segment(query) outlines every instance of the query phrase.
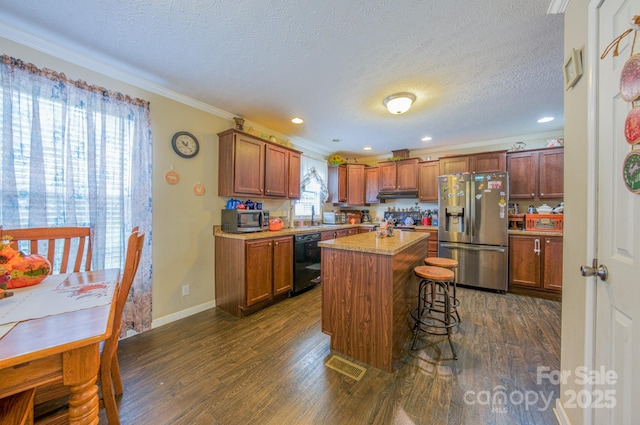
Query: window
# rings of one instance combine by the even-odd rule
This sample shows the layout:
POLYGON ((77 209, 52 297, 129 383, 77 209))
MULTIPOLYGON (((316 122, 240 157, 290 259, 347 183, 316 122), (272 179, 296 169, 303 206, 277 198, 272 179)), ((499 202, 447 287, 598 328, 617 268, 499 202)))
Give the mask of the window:
POLYGON ((326 184, 327 169, 328 169, 326 162, 302 155, 301 164, 301 195, 299 200, 294 202, 294 218, 311 218, 313 210, 316 219, 322 214, 322 206, 328 195, 326 184))
MULTIPOLYGON (((4 55, 0 57, 0 132, 3 136, 0 145, 0 222, 6 228, 78 226, 90 226, 93 232, 93 250, 92 269, 121 268, 124 262, 127 237, 134 225, 138 225, 147 235, 135 287, 144 294, 145 288, 150 292, 151 280, 151 141, 149 103, 79 81, 68 80, 64 75, 4 55)), ((149 306, 148 325, 151 320, 149 306)))

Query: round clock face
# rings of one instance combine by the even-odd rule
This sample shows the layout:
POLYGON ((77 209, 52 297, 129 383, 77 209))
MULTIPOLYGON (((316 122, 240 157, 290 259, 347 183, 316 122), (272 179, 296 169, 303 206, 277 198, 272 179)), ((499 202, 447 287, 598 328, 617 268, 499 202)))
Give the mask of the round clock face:
POLYGON ((199 143, 195 137, 191 134, 187 132, 177 132, 172 139, 172 146, 175 152, 180 156, 184 158, 191 158, 195 157, 198 153, 199 149, 199 143))

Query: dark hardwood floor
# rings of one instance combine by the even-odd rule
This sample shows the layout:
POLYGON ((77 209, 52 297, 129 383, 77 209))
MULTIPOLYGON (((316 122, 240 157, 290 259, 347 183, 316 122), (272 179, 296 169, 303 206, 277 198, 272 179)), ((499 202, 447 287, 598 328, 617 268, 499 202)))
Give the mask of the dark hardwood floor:
MULTIPOLYGON (((240 320, 215 308, 121 341, 118 354, 126 392, 118 403, 122 424, 223 425, 246 424, 501 424, 556 424, 552 409, 560 388, 545 381, 537 385, 537 366, 560 369, 560 302, 511 294, 499 294, 459 287, 461 326, 453 336, 459 359, 453 361, 445 336, 422 336, 415 351, 410 350, 410 340, 391 374, 369 367, 359 382, 323 365, 331 354, 329 337, 321 332, 319 287, 240 320)), ((100 424, 107 424, 105 413, 100 411, 100 424)))

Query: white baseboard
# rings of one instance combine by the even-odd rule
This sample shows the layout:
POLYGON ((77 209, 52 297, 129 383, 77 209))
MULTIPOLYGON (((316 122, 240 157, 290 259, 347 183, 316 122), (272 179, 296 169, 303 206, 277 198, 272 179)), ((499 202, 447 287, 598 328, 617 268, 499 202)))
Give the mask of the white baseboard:
POLYGON ((163 317, 156 319, 152 321, 152 328, 156 328, 167 324, 187 317, 195 314, 215 307, 215 301, 211 301, 206 303, 195 306, 163 317))
POLYGON ((561 403, 561 399, 556 399, 556 405, 554 409, 553 410, 559 425, 571 425, 571 422, 568 417, 561 403))

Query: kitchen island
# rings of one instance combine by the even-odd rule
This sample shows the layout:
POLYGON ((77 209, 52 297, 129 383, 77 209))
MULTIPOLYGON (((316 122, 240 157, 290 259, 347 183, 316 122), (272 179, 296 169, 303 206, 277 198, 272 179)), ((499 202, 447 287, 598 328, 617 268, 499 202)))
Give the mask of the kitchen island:
POLYGON ((429 233, 417 232, 404 232, 395 230, 393 237, 377 238, 375 232, 361 234, 317 243, 321 247, 322 311, 322 331, 331 336, 331 350, 388 372, 392 372, 393 362, 399 358, 404 345, 411 336, 412 324, 409 318, 409 311, 416 302, 418 281, 413 272, 414 267, 423 264, 423 260, 427 255, 429 233))

